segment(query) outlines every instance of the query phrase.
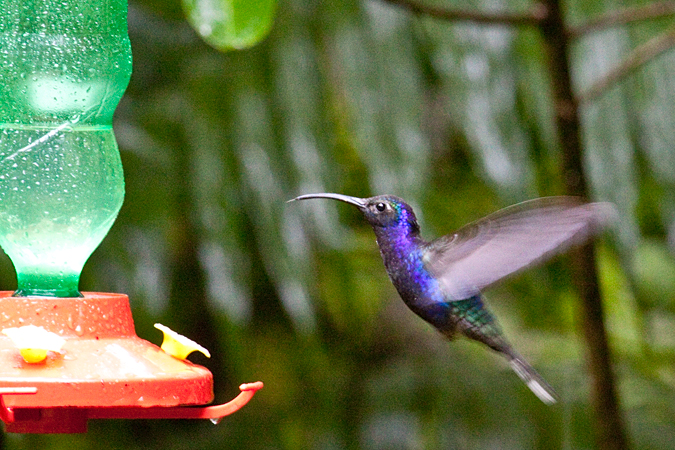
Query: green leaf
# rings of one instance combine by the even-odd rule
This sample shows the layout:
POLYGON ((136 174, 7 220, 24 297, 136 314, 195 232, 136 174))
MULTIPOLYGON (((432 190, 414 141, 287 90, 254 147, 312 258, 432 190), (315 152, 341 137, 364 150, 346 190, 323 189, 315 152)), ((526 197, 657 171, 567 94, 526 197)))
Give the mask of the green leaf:
POLYGON ((270 31, 276 7, 276 0, 182 0, 183 8, 191 25, 208 44, 219 50, 243 49, 253 46, 263 39, 270 31))

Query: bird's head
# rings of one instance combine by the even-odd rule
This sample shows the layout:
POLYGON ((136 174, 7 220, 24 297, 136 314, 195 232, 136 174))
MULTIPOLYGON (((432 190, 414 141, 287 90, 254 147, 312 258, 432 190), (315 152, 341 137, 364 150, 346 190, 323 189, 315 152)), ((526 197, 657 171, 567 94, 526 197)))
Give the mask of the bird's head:
POLYGON ((331 193, 304 194, 290 201, 320 198, 327 198, 341 201, 355 206, 361 211, 365 218, 377 233, 380 229, 397 229, 414 234, 419 234, 419 226, 412 208, 400 198, 392 195, 384 195, 366 198, 360 198, 331 193))

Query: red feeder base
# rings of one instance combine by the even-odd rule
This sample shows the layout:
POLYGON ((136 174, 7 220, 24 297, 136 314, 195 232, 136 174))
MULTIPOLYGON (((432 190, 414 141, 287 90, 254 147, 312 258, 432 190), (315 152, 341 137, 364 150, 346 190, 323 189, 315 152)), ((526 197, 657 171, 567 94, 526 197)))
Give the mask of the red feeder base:
POLYGON ((135 333, 128 297, 122 294, 84 293, 84 298, 11 297, 12 292, 0 292, 0 329, 30 325, 40 326, 67 339, 60 354, 50 354, 43 363, 31 364, 25 362, 11 340, 0 334, 0 415, 8 432, 29 433, 66 433, 85 432, 88 418, 219 418, 235 411, 245 404, 263 384, 257 383, 242 385, 241 395, 228 404, 206 408, 173 408, 179 405, 203 405, 213 400, 213 375, 204 367, 172 357, 153 344, 139 338, 135 333))

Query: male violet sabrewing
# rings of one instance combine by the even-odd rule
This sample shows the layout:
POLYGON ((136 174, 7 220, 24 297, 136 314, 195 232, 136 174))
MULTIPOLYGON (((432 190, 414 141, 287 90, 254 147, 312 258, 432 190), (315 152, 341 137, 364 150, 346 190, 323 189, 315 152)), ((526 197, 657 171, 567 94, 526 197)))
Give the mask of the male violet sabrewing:
POLYGON ((334 199, 357 206, 374 230, 387 273, 402 299, 410 309, 450 339, 460 334, 484 344, 506 357, 514 371, 543 402, 551 404, 556 402, 556 394, 547 382, 512 347, 504 336, 495 318, 482 302, 481 290, 508 276, 549 258, 576 244, 580 244, 608 224, 616 215, 613 205, 606 203, 585 203, 574 197, 549 197, 532 200, 506 208, 462 228, 456 232, 428 242, 421 238, 419 225, 411 207, 400 198, 389 195, 362 198, 330 193, 319 193, 300 196, 290 201, 320 198, 334 199))

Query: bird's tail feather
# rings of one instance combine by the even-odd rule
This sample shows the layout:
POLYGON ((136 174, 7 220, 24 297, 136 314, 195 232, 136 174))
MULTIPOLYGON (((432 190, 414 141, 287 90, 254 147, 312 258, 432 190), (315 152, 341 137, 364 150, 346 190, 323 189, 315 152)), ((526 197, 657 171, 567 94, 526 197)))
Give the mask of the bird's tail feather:
POLYGON ((514 371, 540 400, 547 404, 554 404, 557 400, 557 395, 553 389, 536 371, 533 367, 518 354, 509 355, 511 367, 514 371))

